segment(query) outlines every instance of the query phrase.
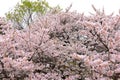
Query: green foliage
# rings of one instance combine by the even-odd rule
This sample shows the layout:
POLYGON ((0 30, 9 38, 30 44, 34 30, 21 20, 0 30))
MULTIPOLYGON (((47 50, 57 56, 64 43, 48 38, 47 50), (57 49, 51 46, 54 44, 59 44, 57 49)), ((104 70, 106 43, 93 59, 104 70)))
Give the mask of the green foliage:
POLYGON ((28 26, 33 20, 33 14, 39 13, 43 15, 44 14, 51 9, 51 8, 45 0, 38 0, 34 1, 26 0, 21 0, 21 3, 18 3, 13 10, 10 11, 6 13, 6 17, 8 21, 9 20, 13 22, 15 27, 19 27, 20 29, 24 27, 25 25, 28 26))

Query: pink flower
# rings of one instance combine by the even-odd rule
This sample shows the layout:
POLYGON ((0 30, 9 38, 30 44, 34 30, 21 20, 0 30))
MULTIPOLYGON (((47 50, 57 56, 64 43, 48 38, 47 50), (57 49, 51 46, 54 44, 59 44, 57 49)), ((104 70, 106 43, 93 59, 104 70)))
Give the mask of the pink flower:
POLYGON ((109 62, 107 61, 105 61, 100 64, 99 65, 99 66, 104 67, 108 67, 109 66, 109 62))
POLYGON ((81 60, 85 58, 87 56, 85 55, 80 55, 75 53, 74 52, 71 56, 76 59, 79 60, 81 60))
POLYGON ((112 76, 114 73, 115 72, 111 70, 107 72, 107 76, 112 76))
POLYGON ((120 68, 116 68, 118 69, 115 69, 115 73, 120 73, 120 68))
POLYGON ((117 62, 120 62, 120 54, 116 55, 116 58, 115 58, 117 62))
POLYGON ((97 59, 92 62, 91 61, 91 66, 97 66, 102 63, 104 62, 102 60, 98 58, 99 59, 97 59))

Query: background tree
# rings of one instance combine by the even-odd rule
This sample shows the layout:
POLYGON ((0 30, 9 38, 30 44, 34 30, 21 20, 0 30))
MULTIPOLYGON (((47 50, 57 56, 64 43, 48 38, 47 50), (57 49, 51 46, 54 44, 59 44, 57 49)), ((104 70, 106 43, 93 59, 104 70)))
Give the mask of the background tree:
POLYGON ((39 13, 43 15, 44 14, 51 9, 51 8, 45 0, 38 0, 34 1, 26 0, 21 0, 21 3, 18 3, 14 8, 14 9, 6 13, 6 17, 8 21, 9 19, 12 23, 13 22, 14 25, 13 26, 19 29, 22 29, 27 26, 36 18, 33 17, 39 13))

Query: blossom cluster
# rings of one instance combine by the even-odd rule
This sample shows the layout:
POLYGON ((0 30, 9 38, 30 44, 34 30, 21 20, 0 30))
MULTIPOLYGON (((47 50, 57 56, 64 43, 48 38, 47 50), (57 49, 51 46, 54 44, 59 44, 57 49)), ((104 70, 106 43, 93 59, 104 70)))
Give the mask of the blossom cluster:
MULTIPOLYGON (((78 13, 74 12, 62 12, 62 11, 54 14, 52 13, 46 13, 48 14, 42 16, 38 16, 34 22, 30 24, 27 28, 20 30, 18 30, 12 27, 12 23, 7 22, 3 25, 1 25, 4 34, 0 34, 0 79, 3 80, 119 80, 120 78, 120 21, 120 17, 119 15, 113 16, 112 14, 110 15, 105 15, 104 11, 100 11, 94 8, 94 5, 93 8, 96 12, 96 14, 93 14, 89 16, 86 16, 83 14, 78 13)), ((0 23, 4 23, 1 19, 0 23)))

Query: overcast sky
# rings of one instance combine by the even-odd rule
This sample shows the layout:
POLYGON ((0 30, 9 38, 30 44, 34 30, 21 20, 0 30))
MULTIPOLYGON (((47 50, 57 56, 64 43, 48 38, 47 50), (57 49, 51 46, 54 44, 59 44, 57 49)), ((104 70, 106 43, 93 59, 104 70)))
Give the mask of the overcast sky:
MULTIPOLYGON (((92 4, 98 9, 102 9, 104 7, 106 14, 109 14, 113 12, 116 14, 118 14, 118 12, 120 8, 120 0, 45 0, 52 6, 60 5, 63 9, 67 8, 72 2, 73 5, 71 9, 72 10, 76 10, 78 12, 83 13, 83 12, 87 15, 90 13, 88 12, 93 12, 93 10, 91 6, 92 4)), ((4 16, 4 12, 5 13, 11 9, 15 6, 17 2, 22 1, 20 0, 0 0, 0 16, 4 16)))

